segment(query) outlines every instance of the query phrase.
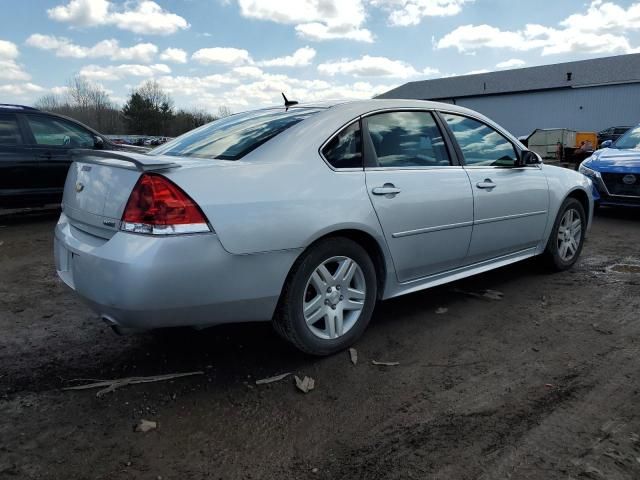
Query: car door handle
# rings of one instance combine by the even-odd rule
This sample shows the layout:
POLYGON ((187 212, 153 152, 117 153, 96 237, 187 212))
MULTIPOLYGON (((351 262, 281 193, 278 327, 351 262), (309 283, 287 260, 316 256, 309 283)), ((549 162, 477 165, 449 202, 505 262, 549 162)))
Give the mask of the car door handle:
POLYGON ((377 187, 372 189, 372 193, 375 195, 385 195, 394 196, 400 193, 401 191, 400 189, 395 187, 396 186, 390 183, 386 183, 381 187, 377 187))
POLYGON ((490 190, 496 187, 496 184, 490 179, 485 179, 485 180, 476 184, 476 187, 480 189, 486 189, 490 190))

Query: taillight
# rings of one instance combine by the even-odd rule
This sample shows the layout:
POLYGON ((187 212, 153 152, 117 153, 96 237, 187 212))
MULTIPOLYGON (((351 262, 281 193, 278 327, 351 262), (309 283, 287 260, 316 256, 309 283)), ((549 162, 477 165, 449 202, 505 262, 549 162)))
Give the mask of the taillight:
POLYGON ((139 179, 131 193, 124 211, 121 223, 121 229, 128 232, 162 235, 208 232, 210 231, 206 218, 198 206, 182 189, 166 178, 157 174, 145 173, 139 179))

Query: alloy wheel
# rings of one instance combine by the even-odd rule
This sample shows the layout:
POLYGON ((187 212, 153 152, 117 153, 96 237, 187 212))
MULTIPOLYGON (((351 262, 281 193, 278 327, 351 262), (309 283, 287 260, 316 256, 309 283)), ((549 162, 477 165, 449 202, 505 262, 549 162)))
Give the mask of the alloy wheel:
POLYGON ((357 322, 364 307, 366 295, 366 284, 363 272, 359 264, 351 258, 344 256, 337 256, 327 259, 315 269, 308 280, 304 291, 303 306, 303 312, 306 325, 314 336, 324 339, 336 339, 347 333, 357 322))
POLYGON ((570 208, 564 214, 560 223, 558 230, 557 242, 558 254, 564 262, 568 262, 572 260, 577 253, 582 239, 582 222, 580 214, 577 210, 570 208))

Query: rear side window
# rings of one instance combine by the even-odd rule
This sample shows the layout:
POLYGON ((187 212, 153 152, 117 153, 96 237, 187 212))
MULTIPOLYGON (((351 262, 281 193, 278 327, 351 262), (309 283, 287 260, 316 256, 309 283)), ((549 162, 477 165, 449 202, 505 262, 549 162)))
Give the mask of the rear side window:
POLYGON ((92 133, 78 126, 59 118, 30 115, 25 115, 37 144, 49 146, 72 147, 93 148, 95 143, 95 139, 92 133))
POLYGON ((359 121, 356 121, 345 128, 332 138, 322 150, 322 153, 326 160, 336 169, 345 168, 362 168, 362 142, 359 121))
POLYGON ((15 115, 5 114, 0 114, 0 145, 19 145, 23 143, 21 132, 15 115))
POLYGON ((510 167, 514 166, 518 157, 513 145, 503 136, 492 128, 477 120, 462 116, 448 113, 441 113, 452 132, 463 154, 466 165, 475 166, 495 166, 510 167))
POLYGON ((319 111, 315 109, 303 108, 295 108, 287 110, 280 108, 264 110, 252 111, 234 115, 215 121, 185 134, 151 151, 155 155, 163 155, 180 156, 209 159, 238 160, 260 146, 284 131, 319 111))
POLYGON ((431 113, 418 111, 414 112, 402 111, 377 114, 366 118, 368 131, 376 154, 378 166, 391 168, 406 167, 417 167, 450 166, 450 159, 440 131, 431 113))

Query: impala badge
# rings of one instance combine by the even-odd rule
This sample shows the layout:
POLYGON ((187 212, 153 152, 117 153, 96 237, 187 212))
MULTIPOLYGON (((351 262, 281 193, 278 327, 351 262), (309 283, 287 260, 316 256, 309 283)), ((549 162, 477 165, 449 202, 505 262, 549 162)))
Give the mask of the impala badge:
POLYGON ((624 183, 628 185, 632 185, 636 183, 636 176, 631 174, 627 175, 625 175, 622 180, 623 180, 624 183))
POLYGON ((75 188, 78 193, 82 192, 84 190, 84 186, 81 182, 77 182, 75 188))

